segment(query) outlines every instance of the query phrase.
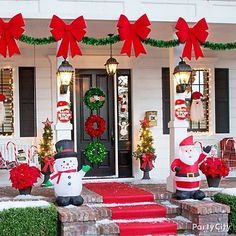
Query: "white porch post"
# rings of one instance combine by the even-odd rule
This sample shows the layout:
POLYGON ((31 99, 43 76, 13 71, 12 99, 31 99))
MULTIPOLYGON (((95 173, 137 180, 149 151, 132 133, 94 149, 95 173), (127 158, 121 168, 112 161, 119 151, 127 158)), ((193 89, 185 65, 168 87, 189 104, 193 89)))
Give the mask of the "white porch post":
MULTIPOLYGON (((56 142, 63 139, 70 139, 71 141, 71 132, 73 127, 71 123, 69 122, 65 122, 67 123, 60 122, 57 118, 57 122, 55 126, 56 136, 56 142)), ((68 87, 67 92, 66 94, 60 94, 60 82, 57 78, 56 82, 57 84, 57 102, 60 101, 67 101, 69 104, 70 102, 70 87, 68 87)), ((57 58, 57 68, 59 67, 64 59, 61 57, 59 58, 57 58)))
MULTIPOLYGON (((182 48, 183 47, 180 46, 169 49, 169 58, 170 66, 169 64, 170 72, 170 108, 171 120, 168 124, 168 126, 170 130, 170 164, 175 159, 173 158, 178 157, 178 153, 179 143, 187 136, 187 132, 188 122, 179 120, 175 117, 175 100, 178 99, 185 99, 185 93, 176 93, 176 82, 173 77, 173 73, 175 66, 177 66, 180 60, 180 57, 182 53, 182 48)), ((175 190, 174 173, 170 170, 170 174, 167 178, 167 190, 171 192, 175 192, 175 190)))

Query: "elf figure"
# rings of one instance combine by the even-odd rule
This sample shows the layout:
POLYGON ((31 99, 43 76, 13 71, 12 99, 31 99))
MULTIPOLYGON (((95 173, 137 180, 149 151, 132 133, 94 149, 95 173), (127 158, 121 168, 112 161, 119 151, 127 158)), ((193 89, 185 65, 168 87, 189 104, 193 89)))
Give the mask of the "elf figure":
POLYGON ((193 198, 194 199, 202 200, 205 196, 204 192, 199 190, 200 184, 199 165, 205 158, 211 150, 211 146, 203 147, 203 151, 199 156, 199 154, 194 146, 193 140, 193 136, 189 136, 183 140, 179 145, 179 157, 174 160, 171 165, 171 170, 175 172, 176 194, 176 198, 180 200, 193 198))
POLYGON ((199 92, 193 92, 192 95, 192 100, 190 112, 190 119, 194 122, 199 122, 203 120, 204 118, 204 111, 203 104, 201 100, 201 98, 204 96, 199 92))
POLYGON ((55 161, 55 167, 57 171, 56 173, 54 172, 50 177, 54 185, 54 188, 56 199, 58 206, 66 206, 70 204, 77 206, 83 205, 83 199, 80 195, 82 190, 82 179, 85 175, 90 169, 90 166, 87 165, 82 167, 83 170, 77 171, 78 165, 77 154, 73 148, 73 141, 69 140, 61 140, 55 144, 57 153, 54 155, 55 161))
POLYGON ((2 125, 4 121, 5 117, 5 111, 4 102, 6 99, 5 95, 1 94, 0 95, 0 125, 2 125))
POLYGON ((127 94, 123 94, 123 95, 118 96, 118 100, 120 103, 120 112, 122 112, 122 113, 127 111, 128 101, 128 99, 127 94))

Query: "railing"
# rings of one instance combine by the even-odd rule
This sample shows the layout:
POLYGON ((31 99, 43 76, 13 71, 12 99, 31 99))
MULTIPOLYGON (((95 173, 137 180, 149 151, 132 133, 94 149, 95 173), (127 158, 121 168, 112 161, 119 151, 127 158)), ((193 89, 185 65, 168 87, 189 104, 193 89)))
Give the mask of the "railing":
POLYGON ((25 143, 17 143, 9 141, 10 142, 0 142, 0 147, 1 159, 0 168, 7 168, 7 163, 11 163, 19 161, 17 159, 19 156, 19 150, 23 150, 24 155, 27 159, 27 162, 33 165, 39 166, 38 165, 38 156, 36 151, 36 147, 34 145, 25 143))

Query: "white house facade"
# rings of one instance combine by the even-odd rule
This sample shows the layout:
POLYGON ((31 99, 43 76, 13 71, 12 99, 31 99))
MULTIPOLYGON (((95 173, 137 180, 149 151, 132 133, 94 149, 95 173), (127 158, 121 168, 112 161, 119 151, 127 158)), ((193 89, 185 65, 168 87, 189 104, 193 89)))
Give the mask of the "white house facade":
MULTIPOLYGON (((81 156, 88 139, 82 132, 88 112, 83 106, 83 93, 91 86, 96 86, 105 89, 107 104, 99 114, 105 117, 107 122, 107 132, 100 140, 106 144, 112 158, 111 163, 105 163, 104 167, 111 164, 112 171, 102 173, 103 169, 94 172, 88 177, 95 178, 108 177, 112 178, 127 177, 142 178, 139 161, 132 157, 132 153, 136 148, 139 141, 140 120, 144 118, 147 111, 157 112, 157 125, 151 128, 157 157, 154 163, 154 168, 150 173, 150 177, 164 182, 170 174, 170 162, 178 153, 178 143, 186 134, 177 123, 169 123, 170 130, 173 124, 175 129, 169 135, 166 131, 168 114, 166 105, 169 101, 170 118, 174 122, 174 98, 175 90, 171 77, 169 84, 169 100, 166 95, 165 74, 172 76, 174 68, 178 63, 183 49, 183 45, 173 48, 156 48, 144 45, 148 54, 136 57, 133 55, 129 57, 120 53, 123 42, 119 42, 113 45, 113 55, 119 63, 117 75, 113 78, 105 78, 104 64, 109 57, 109 46, 91 46, 80 43, 82 55, 67 59, 75 70, 74 80, 70 95, 73 112, 72 124, 63 125, 58 123, 57 116, 57 102, 61 99, 59 91, 59 83, 56 75, 58 66, 62 60, 57 58, 56 54, 59 43, 44 45, 30 45, 22 42, 18 42, 21 54, 6 58, 1 57, 0 66, 1 70, 8 68, 12 69, 13 127, 13 133, 8 136, 5 132, 0 133, 0 145, 3 158, 12 158, 6 148, 6 144, 10 141, 16 144, 17 148, 28 148, 32 145, 38 145, 42 136, 43 122, 48 118, 54 124, 54 142, 64 138, 73 138, 76 150, 81 156), (35 82, 33 95, 34 99, 34 135, 27 137, 27 131, 24 126, 28 122, 24 106, 27 96, 21 92, 22 86, 20 79, 29 75, 27 73, 33 73, 32 77, 35 82), (121 105, 119 98, 119 85, 120 79, 127 79, 127 93, 128 99, 124 109, 128 116, 128 129, 130 133, 127 138, 122 139, 119 125, 122 120, 121 105), (121 157, 130 159, 124 161, 121 157), (26 69, 32 68, 31 72, 26 69)), ((231 42, 236 41, 236 1, 209 1, 180 0, 176 1, 166 0, 161 1, 135 0, 90 1, 68 0, 34 0, 30 1, 0 1, 0 18, 8 19, 21 12, 25 21, 25 35, 41 38, 51 36, 49 25, 53 15, 69 21, 83 15, 87 23, 86 36, 98 38, 104 37, 110 33, 117 34, 117 22, 121 14, 125 15, 133 22, 146 13, 151 23, 151 38, 167 40, 176 39, 174 26, 180 16, 190 23, 194 23, 205 17, 209 27, 209 34, 208 41, 217 42, 231 42)), ((194 69, 200 73, 206 69, 208 88, 207 119, 201 132, 196 129, 188 134, 194 134, 195 140, 200 141, 204 145, 219 145, 220 140, 229 137, 236 137, 236 50, 216 51, 203 48, 204 57, 197 60, 185 60, 194 69), (226 94, 228 109, 222 111, 223 120, 219 120, 221 108, 219 90, 222 86, 219 81, 224 74, 227 87, 222 88, 226 94), (228 119, 228 125, 222 127, 220 124, 228 119)), ((188 121, 182 125, 187 132, 188 121)), ((234 176, 233 169, 230 176, 234 176)), ((203 85, 199 82, 199 88, 203 85)))

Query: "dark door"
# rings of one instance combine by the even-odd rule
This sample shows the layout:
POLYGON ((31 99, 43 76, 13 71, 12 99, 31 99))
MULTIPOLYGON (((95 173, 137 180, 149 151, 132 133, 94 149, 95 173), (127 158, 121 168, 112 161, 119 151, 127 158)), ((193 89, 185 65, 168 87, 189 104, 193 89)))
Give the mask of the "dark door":
POLYGON ((76 115, 77 137, 77 150, 79 159, 79 163, 80 167, 85 164, 88 164, 92 166, 92 168, 86 176, 110 176, 115 175, 115 151, 114 128, 114 88, 113 79, 108 77, 105 70, 76 70, 75 89, 76 87, 76 96, 75 100, 76 104, 76 115), (105 146, 107 151, 107 155, 104 161, 99 165, 92 165, 86 158, 84 154, 85 147, 92 141, 97 139, 101 141, 105 146), (90 87, 98 87, 105 93, 106 97, 105 103, 102 108, 97 111, 92 111, 87 107, 85 105, 83 100, 86 92, 90 87), (96 114, 101 116, 106 122, 106 129, 102 136, 98 138, 91 138, 85 131, 84 125, 86 120, 91 114, 96 114))

